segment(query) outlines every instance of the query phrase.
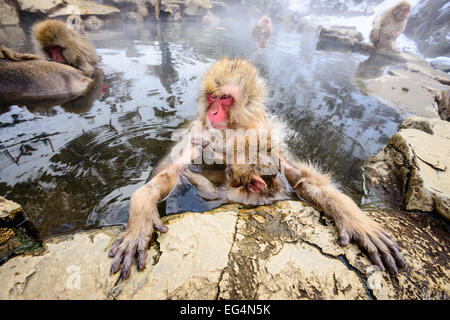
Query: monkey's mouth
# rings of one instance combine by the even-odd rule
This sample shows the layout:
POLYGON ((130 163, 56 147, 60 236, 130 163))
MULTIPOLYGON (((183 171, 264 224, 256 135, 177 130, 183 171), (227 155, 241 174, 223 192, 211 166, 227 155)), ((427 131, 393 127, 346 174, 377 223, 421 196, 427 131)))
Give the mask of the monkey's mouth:
POLYGON ((63 48, 57 45, 50 45, 45 47, 45 50, 48 56, 49 60, 54 62, 61 63, 65 64, 66 62, 62 52, 63 50, 63 48))
POLYGON ((225 122, 213 122, 215 123, 211 123, 212 127, 216 129, 226 129, 227 127, 227 123, 225 122))

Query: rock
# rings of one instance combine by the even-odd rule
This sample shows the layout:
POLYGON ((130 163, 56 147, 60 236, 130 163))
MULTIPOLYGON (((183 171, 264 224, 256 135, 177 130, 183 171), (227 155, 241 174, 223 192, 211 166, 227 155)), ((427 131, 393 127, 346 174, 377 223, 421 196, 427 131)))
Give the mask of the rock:
POLYGON ((85 30, 84 23, 80 16, 76 15, 71 15, 67 17, 66 22, 66 23, 68 27, 81 33, 85 33, 85 30))
POLYGON ((450 58, 448 57, 438 57, 436 58, 431 60, 430 63, 434 68, 444 72, 449 73, 450 71, 450 58))
POLYGON ((13 258, 0 267, 0 299, 301 299, 441 299, 450 293, 448 260, 449 238, 443 224, 426 216, 415 214, 410 216, 391 213, 367 213, 382 223, 397 239, 410 268, 394 277, 376 270, 355 244, 344 248, 339 245, 334 224, 314 209, 301 202, 285 201, 270 206, 251 209, 241 209, 236 205, 228 205, 206 213, 186 213, 163 218, 169 226, 169 233, 157 235, 148 252, 146 269, 139 273, 133 265, 131 277, 124 281, 118 281, 118 275, 110 276, 109 270, 112 259, 107 257, 108 250, 122 228, 118 227, 106 227, 48 239, 44 242, 45 252, 38 256, 21 256, 13 258))
POLYGON ((180 5, 175 2, 177 1, 165 0, 167 1, 162 1, 161 7, 161 11, 168 13, 170 15, 170 19, 173 21, 180 21, 181 19, 181 10, 180 5))
POLYGON ((371 186, 377 192, 391 198, 395 202, 400 203, 404 209, 409 211, 436 212, 450 220, 450 122, 439 120, 414 117, 406 120, 401 124, 400 129, 390 140, 379 154, 368 160, 365 171, 365 175, 371 186))
POLYGON ((208 0, 186 0, 185 5, 184 14, 192 16, 196 16, 203 15, 207 12, 205 11, 208 10, 212 8, 212 3, 208 0))
POLYGON ((22 212, 22 207, 18 204, 12 201, 6 199, 0 196, 0 220, 10 219, 14 219, 16 215, 17 214, 22 212))
POLYGON ((1 27, 0 25, 0 43, 5 46, 8 47, 21 47, 27 43, 28 41, 27 37, 25 33, 21 27, 15 26, 5 26, 1 27))
POLYGON ((102 16, 120 13, 120 10, 112 6, 107 5, 99 4, 95 2, 87 0, 64 0, 67 4, 67 5, 51 13, 48 17, 53 18, 62 16, 77 15, 91 15, 102 16))
POLYGON ((121 13, 127 21, 134 23, 143 23, 145 17, 148 16, 147 2, 151 2, 150 0, 146 1, 147 0, 108 0, 104 2, 117 6, 120 9, 121 13))
POLYGON ((406 35, 416 41, 419 50, 424 54, 431 57, 442 56, 450 56, 450 24, 448 23, 450 20, 450 7, 448 4, 448 0, 424 0, 412 8, 412 12, 405 30, 406 35))
POLYGON ((434 94, 410 79, 394 76, 387 75, 375 79, 367 80, 365 89, 367 93, 380 97, 382 101, 395 107, 414 115, 432 118, 438 118, 438 106, 434 98, 434 94))
POLYGON ((20 205, 14 202, 1 197, 0 198, 0 263, 7 259, 9 257, 15 254, 20 253, 35 247, 38 244, 37 241, 38 236, 36 228, 26 218, 20 205))
POLYGON ((64 6, 66 4, 66 0, 17 0, 20 9, 23 11, 34 13, 44 13, 46 14, 52 10, 56 9, 56 8, 64 6))
MULTIPOLYGON (((356 30, 356 27, 336 26, 326 27, 321 27, 317 44, 317 50, 332 51, 348 51, 368 53, 373 52, 374 48, 369 44, 363 42, 364 37, 360 32, 356 30)), ((299 28, 304 29, 303 23, 298 23, 294 28, 298 30, 299 28)))
POLYGON ((1 2, 0 3, 0 26, 18 26, 20 21, 19 20, 18 12, 16 7, 14 6, 12 2, 8 1, 3 1, 1 2))
POLYGON ((411 115, 432 118, 440 118, 444 120, 449 119, 450 111, 450 76, 446 73, 431 67, 429 63, 416 55, 405 53, 398 54, 377 52, 371 54, 367 60, 360 63, 355 73, 355 82, 367 94, 373 95, 382 101, 411 115))

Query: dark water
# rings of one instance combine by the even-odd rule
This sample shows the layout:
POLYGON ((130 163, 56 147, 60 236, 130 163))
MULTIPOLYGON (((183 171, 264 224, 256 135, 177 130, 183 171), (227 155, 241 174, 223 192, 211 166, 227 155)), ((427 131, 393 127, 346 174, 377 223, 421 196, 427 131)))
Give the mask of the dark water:
POLYGON ((361 93, 353 84, 353 76, 359 63, 368 58, 358 54, 315 51, 317 32, 314 27, 301 33, 292 33, 278 25, 273 36, 264 46, 252 39, 250 26, 245 23, 233 24, 225 29, 203 29, 201 25, 172 23, 125 28, 121 31, 96 33, 88 35, 101 57, 107 88, 98 93, 98 99, 92 103, 85 102, 80 105, 36 109, 13 106, 0 112, 0 194, 21 204, 30 218, 35 222, 43 236, 95 226, 127 222, 129 201, 133 191, 144 184, 152 170, 172 146, 171 133, 196 115, 196 102, 201 76, 212 62, 224 56, 246 58, 256 64, 268 82, 270 90, 269 109, 287 121, 289 129, 289 145, 298 158, 315 162, 324 169, 333 171, 336 179, 358 202, 362 194, 361 161, 378 152, 396 130, 403 117, 396 111, 361 93))

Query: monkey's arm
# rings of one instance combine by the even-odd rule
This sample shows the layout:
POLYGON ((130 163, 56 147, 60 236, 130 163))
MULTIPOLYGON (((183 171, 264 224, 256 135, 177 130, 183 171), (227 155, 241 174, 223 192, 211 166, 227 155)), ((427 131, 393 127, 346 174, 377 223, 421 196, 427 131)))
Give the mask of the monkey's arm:
POLYGON ((188 180, 191 184, 195 186, 199 192, 201 197, 208 199, 214 199, 218 197, 217 187, 207 178, 201 174, 193 172, 186 168, 180 170, 180 175, 188 180))
POLYGON ((149 182, 134 192, 131 198, 129 221, 126 229, 113 244, 109 253, 109 257, 114 257, 111 268, 111 274, 118 272, 122 266, 121 278, 124 279, 130 275, 131 270, 131 266, 134 261, 134 258, 137 254, 138 270, 145 269, 148 245, 152 235, 155 229, 163 233, 167 232, 168 228, 161 221, 157 207, 157 203, 162 199, 166 197, 176 184, 178 177, 178 171, 193 158, 193 154, 189 144, 181 143, 182 148, 180 153, 176 160, 172 161, 168 160, 157 169, 156 174, 149 182))
POLYGON ((397 245, 393 239, 379 224, 372 220, 361 211, 352 199, 342 193, 331 184, 329 177, 318 172, 314 167, 301 163, 293 164, 283 159, 282 167, 289 182, 299 194, 303 198, 318 209, 334 220, 339 233, 340 245, 347 246, 351 240, 357 242, 368 254, 373 263, 379 266, 381 270, 385 270, 385 265, 391 274, 397 274, 398 270, 397 267, 405 267, 406 265, 397 245))
POLYGON ((146 184, 134 192, 131 198, 129 221, 126 229, 113 244, 109 253, 109 257, 114 257, 111 268, 111 274, 117 273, 122 266, 121 278, 125 279, 131 274, 131 266, 137 253, 138 269, 141 270, 145 268, 147 254, 148 244, 155 229, 163 233, 167 232, 168 228, 161 221, 157 207, 158 201, 166 196, 176 183, 178 166, 175 164, 170 164, 164 168, 146 184))

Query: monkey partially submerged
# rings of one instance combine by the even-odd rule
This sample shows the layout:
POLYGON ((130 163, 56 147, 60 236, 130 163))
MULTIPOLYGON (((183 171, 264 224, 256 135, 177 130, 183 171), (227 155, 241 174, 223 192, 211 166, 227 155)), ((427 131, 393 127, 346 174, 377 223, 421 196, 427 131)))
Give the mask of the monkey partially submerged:
POLYGON ((373 22, 373 28, 370 33, 370 40, 376 49, 380 49, 380 48, 398 52, 395 46, 396 39, 400 36, 403 31, 405 30, 411 8, 411 6, 407 1, 402 1, 388 10, 373 22))
POLYGON ((265 40, 271 37, 273 30, 272 22, 269 16, 265 15, 263 15, 259 20, 256 26, 253 28, 252 33, 253 37, 258 40, 265 40))
POLYGON ((199 196, 206 200, 213 200, 212 206, 207 209, 212 209, 224 203, 234 203, 253 206, 268 205, 280 200, 299 199, 278 166, 274 171, 270 170, 265 170, 269 164, 261 163, 255 164, 228 164, 225 168, 225 179, 217 185, 203 175, 203 171, 195 172, 196 166, 186 167, 179 171, 181 180, 186 179, 186 181, 196 187, 199 192, 199 196))
POLYGON ((67 65, 50 62, 32 54, 15 52, 5 47, 0 46, 0 106, 17 105, 51 106, 67 102, 87 92, 92 82, 92 80, 84 75, 81 71, 67 65))
MULTIPOLYGON (((247 61, 239 59, 230 60, 225 58, 213 64, 203 77, 198 103, 198 116, 191 127, 199 123, 202 131, 217 131, 223 134, 233 128, 237 134, 253 129, 267 131, 268 136, 283 137, 284 126, 278 119, 267 112, 265 107, 266 85, 255 66, 247 61)), ((297 160, 290 154, 282 138, 278 150, 279 167, 291 187, 301 197, 333 219, 338 230, 340 244, 345 247, 352 240, 359 244, 368 254, 371 260, 383 270, 387 269, 394 274, 398 273, 398 268, 406 265, 397 245, 390 235, 378 224, 361 211, 352 199, 342 193, 332 184, 329 176, 323 174, 315 167, 297 160)), ((131 198, 129 222, 127 227, 112 246, 108 256, 114 257, 111 268, 112 275, 122 269, 121 278, 127 278, 131 272, 131 266, 137 256, 138 269, 142 270, 145 266, 149 241, 155 229, 164 233, 169 230, 161 221, 157 207, 158 202, 166 197, 177 183, 180 171, 193 161, 192 140, 184 135, 182 140, 174 147, 170 155, 159 165, 150 181, 136 191, 131 198)), ((226 168, 237 164, 226 162, 221 175, 211 175, 206 171, 201 172, 202 176, 217 185, 223 184, 227 180, 226 168)), ((253 189, 256 195, 262 184, 253 189)), ((275 148, 273 143, 267 150, 275 148)), ((222 152, 217 148, 216 153, 222 152)), ((222 157, 228 161, 227 157, 222 157)))
POLYGON ((63 22, 56 20, 46 20, 37 24, 33 28, 33 40, 35 47, 35 51, 42 56, 52 61, 69 65, 84 72, 86 75, 90 76, 94 70, 95 66, 99 63, 99 58, 90 43, 77 31, 70 28, 63 22))

